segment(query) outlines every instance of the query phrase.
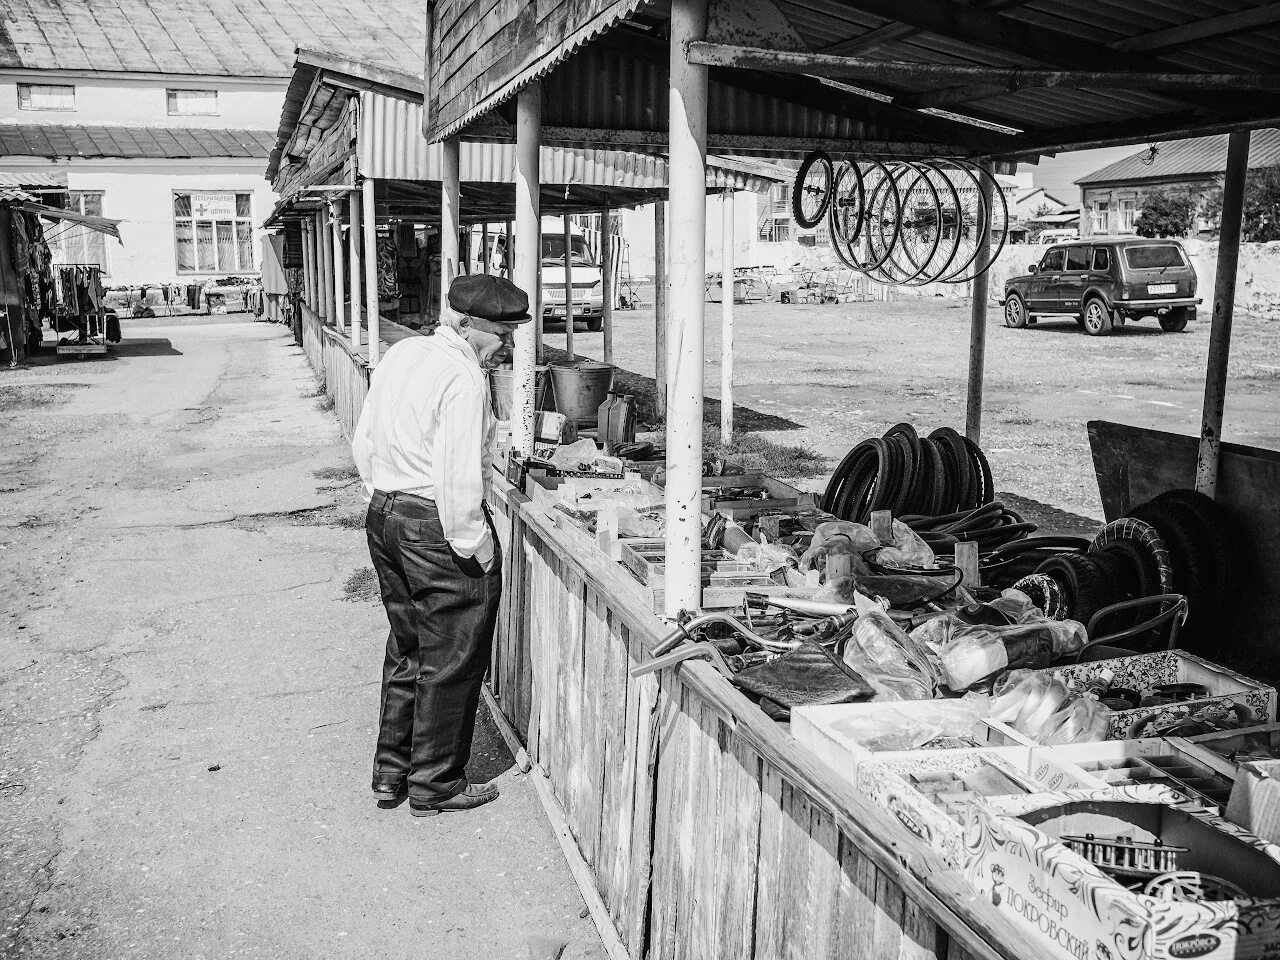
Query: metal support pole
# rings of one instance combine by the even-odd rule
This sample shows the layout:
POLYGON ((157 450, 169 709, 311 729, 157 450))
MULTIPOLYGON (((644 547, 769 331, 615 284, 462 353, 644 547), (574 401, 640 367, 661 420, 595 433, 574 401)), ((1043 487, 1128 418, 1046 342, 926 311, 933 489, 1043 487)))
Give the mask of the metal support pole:
POLYGON ((442 198, 440 232, 441 249, 440 254, 440 314, 443 319, 448 308, 448 293, 451 280, 460 274, 460 141, 456 136, 442 141, 443 160, 442 167, 442 198))
POLYGON ((722 326, 721 351, 721 443, 731 443, 734 430, 733 392, 734 336, 733 322, 734 306, 734 201, 735 195, 731 190, 721 193, 722 217, 722 326))
POLYGON ((320 307, 320 311, 325 323, 334 322, 332 314, 333 308, 333 253, 332 232, 328 227, 326 211, 322 208, 316 215, 318 231, 321 239, 322 248, 321 290, 322 294, 320 307))
POLYGON ((486 221, 482 226, 481 240, 482 244, 482 253, 481 260, 483 274, 491 274, 490 240, 489 225, 486 221))
POLYGON ((337 331, 343 332, 346 325, 345 310, 345 261, 342 237, 342 213, 343 201, 337 199, 329 204, 332 239, 333 293, 334 326, 337 331))
POLYGON ((1249 157, 1250 131, 1244 130, 1230 133, 1223 196, 1214 292, 1214 298, 1195 485, 1197 492, 1215 498, 1218 479, 1222 426, 1225 403, 1245 187, 1249 157))
MULTIPOLYGON (((966 415, 966 436, 976 444, 980 443, 982 414, 989 278, 988 268, 991 259, 990 230, 983 230, 974 265, 979 272, 972 282, 971 315, 971 334, 966 415)), ((984 209, 992 209, 994 177, 991 162, 984 159, 980 164, 987 175, 980 178, 984 209)))
POLYGON ((667 411, 667 333, 668 321, 667 310, 668 298, 666 212, 666 202, 658 199, 655 203, 655 393, 654 401, 656 414, 665 418, 667 411))
POLYGON ((310 224, 305 220, 300 221, 302 245, 303 267, 303 284, 302 295, 303 303, 309 308, 314 310, 314 303, 312 295, 312 287, 314 279, 314 263, 312 257, 312 240, 310 224))
MULTIPOLYGON (((535 390, 535 362, 538 358, 538 328, 541 322, 540 285, 540 229, 539 210, 540 188, 539 152, 541 125, 541 83, 532 82, 517 94, 515 214, 517 248, 514 252, 514 283, 528 295, 533 322, 517 326, 513 364, 514 391, 511 420, 511 450, 517 454, 532 454, 535 390)), ((508 237, 510 241, 512 227, 508 221, 508 237)), ((508 241, 508 256, 513 255, 508 241)))
POLYGON ((361 292, 362 272, 360 244, 361 240, 361 225, 362 195, 360 191, 355 191, 350 196, 348 202, 348 248, 350 305, 350 339, 353 350, 360 347, 362 336, 362 307, 361 292))
POLYGON ((502 268, 505 272, 505 276, 510 280, 514 275, 514 233, 512 221, 509 220, 505 222, 505 237, 502 268))
POLYGON ((570 220, 569 215, 565 214, 562 219, 563 227, 564 252, 563 259, 565 302, 566 348, 571 361, 576 358, 574 343, 574 333, 572 271, 570 220))
POLYGON ((603 309, 602 327, 603 331, 603 359, 605 363, 613 364, 614 281, 613 275, 614 267, 611 216, 611 209, 607 207, 601 210, 600 217, 602 289, 603 309))
POLYGON ((668 308, 670 312, 670 334, 668 338, 669 404, 666 429, 667 456, 666 505, 666 582, 665 611, 668 617, 701 607, 701 495, 703 442, 706 198, 706 152, 708 85, 707 68, 688 62, 688 43, 706 39, 709 0, 672 0, 670 24, 669 195, 671 203, 671 230, 668 308))
POLYGON ((362 185, 362 221, 364 256, 364 286, 365 308, 369 331, 368 362, 371 368, 375 367, 379 359, 380 349, 380 322, 378 280, 376 214, 374 181, 366 178, 362 185))

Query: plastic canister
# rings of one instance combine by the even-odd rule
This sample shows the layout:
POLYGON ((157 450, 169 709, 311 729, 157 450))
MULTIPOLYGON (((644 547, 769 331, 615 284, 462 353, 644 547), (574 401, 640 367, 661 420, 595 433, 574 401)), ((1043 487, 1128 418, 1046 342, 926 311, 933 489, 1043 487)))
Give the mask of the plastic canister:
POLYGON ((635 419, 635 400, 634 395, 619 395, 610 410, 608 439, 611 444, 632 443, 635 439, 636 426, 635 419))
POLYGON ((607 450, 609 446, 613 409, 620 401, 618 396, 614 391, 610 390, 607 395, 605 401, 598 407, 596 442, 607 450))

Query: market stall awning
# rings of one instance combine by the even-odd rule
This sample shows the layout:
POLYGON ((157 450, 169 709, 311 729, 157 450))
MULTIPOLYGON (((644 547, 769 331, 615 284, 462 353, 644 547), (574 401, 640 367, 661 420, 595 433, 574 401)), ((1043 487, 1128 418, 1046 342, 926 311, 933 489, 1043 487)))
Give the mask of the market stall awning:
MULTIPOLYGON (((1280 117, 1280 4, 1243 0, 1225 13, 1188 0, 1066 4, 1053 0, 854 0, 834 6, 822 0, 709 2, 707 39, 690 45, 689 61, 709 70, 708 148, 716 151, 757 149, 778 155, 844 142, 846 150, 914 155, 922 152, 1032 158, 1045 153, 1278 125, 1280 117)), ((507 102, 533 79, 543 82, 543 143, 666 142, 670 9, 629 0, 588 0, 570 5, 517 0, 494 10, 462 0, 444 0, 430 7, 427 51, 428 139, 474 135, 509 121, 507 102)))
POLYGON ((17 209, 38 215, 47 219, 76 223, 90 229, 121 240, 118 225, 123 221, 103 217, 82 214, 33 202, 24 202, 17 205, 17 209))

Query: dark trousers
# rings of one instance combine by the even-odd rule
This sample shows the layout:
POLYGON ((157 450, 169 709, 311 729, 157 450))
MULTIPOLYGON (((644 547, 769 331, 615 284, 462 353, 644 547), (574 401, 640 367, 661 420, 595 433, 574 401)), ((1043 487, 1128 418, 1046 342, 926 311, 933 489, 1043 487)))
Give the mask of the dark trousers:
POLYGON ((434 502, 407 494, 376 491, 366 516, 366 534, 390 626, 382 680, 380 721, 373 774, 375 781, 396 783, 406 778, 411 799, 433 803, 461 792, 468 785, 465 770, 470 755, 481 686, 489 661, 501 590, 501 555, 495 534, 495 560, 491 573, 484 573, 477 560, 456 556, 446 540, 434 502))

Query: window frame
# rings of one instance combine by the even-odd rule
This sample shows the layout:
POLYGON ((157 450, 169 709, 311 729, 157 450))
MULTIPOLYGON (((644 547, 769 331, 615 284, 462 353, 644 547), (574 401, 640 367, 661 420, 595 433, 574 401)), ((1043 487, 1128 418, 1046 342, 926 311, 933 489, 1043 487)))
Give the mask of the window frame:
POLYGON ((1087 244, 1073 244, 1064 248, 1065 252, 1063 272, 1087 272, 1090 268, 1089 264, 1091 263, 1090 246, 1087 244), (1084 251, 1083 266, 1072 266, 1071 254, 1073 250, 1084 251))
POLYGON ((1092 216, 1093 218, 1093 232, 1096 233, 1106 234, 1110 233, 1110 224, 1111 200, 1095 200, 1093 204, 1092 216), (1101 218, 1101 225, 1098 224, 1101 218))
POLYGON ((1133 233, 1136 227, 1137 209, 1137 200, 1132 198, 1124 198, 1118 201, 1118 207, 1121 233, 1133 233))
POLYGON ((1065 269, 1066 257, 1066 246, 1060 247, 1052 247, 1043 254, 1040 262, 1037 268, 1037 272, 1041 273, 1052 272, 1061 272, 1065 269), (1062 254, 1061 265, 1057 267, 1051 267, 1047 265, 1048 259, 1055 254, 1062 254))
POLYGON ((1106 246, 1094 246, 1090 260, 1092 272, 1110 273, 1112 267, 1111 248, 1106 246), (1105 260, 1105 266, 1098 267, 1098 259, 1100 254, 1105 260))
POLYGON ((183 88, 165 88, 167 112, 169 116, 220 116, 220 102, 217 89, 183 88), (213 110, 184 111, 176 109, 176 94, 212 94, 213 110))
POLYGON ((15 84, 16 90, 17 107, 19 111, 28 112, 73 112, 77 111, 76 100, 76 84, 69 84, 19 82, 15 84), (53 90, 70 90, 70 106, 35 106, 31 104, 30 96, 32 89, 43 88, 53 90), (27 105, 23 104, 24 89, 27 94, 27 105))
MULTIPOLYGON (((47 239, 53 262, 59 265, 98 263, 104 276, 111 276, 110 246, 106 242, 106 236, 83 225, 73 224, 67 220, 46 228, 46 237, 52 233, 53 239, 47 239), (90 260, 87 256, 75 257, 68 256, 68 245, 74 236, 79 245, 79 252, 88 253, 85 238, 92 238, 95 245, 101 243, 101 259, 97 261, 90 260)), ((92 189, 88 190, 66 190, 68 205, 62 208, 85 216, 85 198, 92 196, 97 197, 98 213, 86 215, 105 216, 105 190, 92 189)))
POLYGON ((233 189, 187 189, 171 191, 170 215, 173 226, 175 274, 187 277, 211 277, 257 273, 254 245, 253 191, 233 189), (236 198, 237 214, 231 218, 202 218, 194 215, 180 216, 176 209, 177 198, 184 196, 189 198, 203 194, 229 194, 236 198), (220 225, 230 224, 230 242, 236 253, 236 264, 225 268, 220 262, 220 225), (201 225, 209 226, 207 242, 211 244, 214 259, 212 269, 202 268, 200 261, 201 225), (182 266, 180 224, 187 223, 190 234, 192 268, 182 266), (242 250, 238 227, 243 224, 248 231, 247 246, 242 250), (239 215, 240 197, 248 197, 248 215, 239 215), (248 265, 242 265, 241 253, 247 253, 248 265))

